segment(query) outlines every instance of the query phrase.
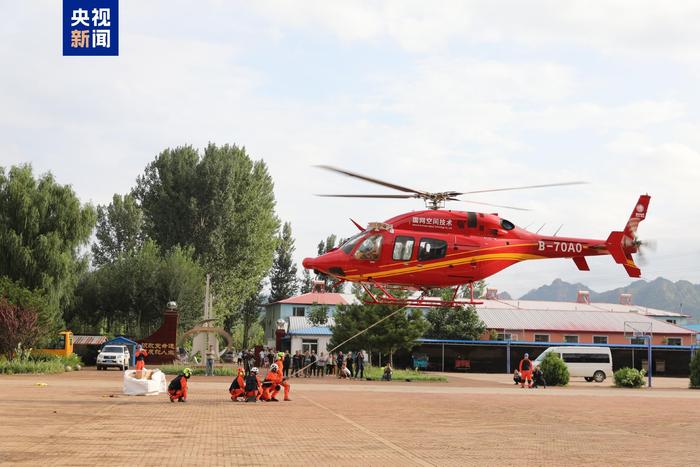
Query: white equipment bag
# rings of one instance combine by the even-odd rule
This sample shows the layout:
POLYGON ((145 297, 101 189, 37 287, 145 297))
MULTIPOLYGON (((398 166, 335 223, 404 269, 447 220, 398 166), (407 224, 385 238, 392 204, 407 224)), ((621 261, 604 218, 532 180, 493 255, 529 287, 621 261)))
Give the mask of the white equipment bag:
POLYGON ((123 394, 128 395, 155 395, 167 392, 167 387, 165 375, 158 369, 152 371, 143 369, 145 370, 125 370, 123 380, 123 394), (140 375, 140 378, 135 377, 140 375))

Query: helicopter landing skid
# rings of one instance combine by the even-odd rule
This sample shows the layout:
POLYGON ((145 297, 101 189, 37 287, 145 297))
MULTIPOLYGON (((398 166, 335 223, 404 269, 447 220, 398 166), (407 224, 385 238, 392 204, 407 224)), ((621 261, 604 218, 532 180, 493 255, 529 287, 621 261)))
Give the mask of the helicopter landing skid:
POLYGON ((444 300, 437 297, 427 297, 423 294, 417 298, 403 298, 397 297, 392 294, 382 284, 372 283, 371 285, 379 289, 380 293, 373 292, 367 283, 360 283, 363 288, 371 298, 364 303, 369 304, 382 304, 402 306, 429 307, 459 307, 467 305, 471 305, 482 304, 482 301, 475 301, 473 298, 473 289, 472 284, 468 284, 471 298, 467 301, 456 301, 460 286, 455 287, 454 292, 450 300, 444 300))

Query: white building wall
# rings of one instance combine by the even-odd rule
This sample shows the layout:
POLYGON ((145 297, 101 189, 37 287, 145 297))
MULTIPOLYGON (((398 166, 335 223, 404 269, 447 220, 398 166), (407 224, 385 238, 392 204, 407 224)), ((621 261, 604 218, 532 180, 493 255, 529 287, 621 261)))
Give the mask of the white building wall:
POLYGON ((302 351, 302 346, 303 340, 317 340, 317 344, 318 354, 322 352, 326 355, 328 354, 327 346, 332 336, 312 335, 307 336, 299 335, 295 335, 291 337, 291 354, 294 355, 297 350, 302 351))

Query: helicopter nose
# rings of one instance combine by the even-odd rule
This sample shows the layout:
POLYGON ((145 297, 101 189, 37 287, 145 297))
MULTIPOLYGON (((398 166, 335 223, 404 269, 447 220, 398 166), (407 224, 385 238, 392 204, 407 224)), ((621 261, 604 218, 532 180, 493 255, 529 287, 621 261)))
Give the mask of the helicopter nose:
POLYGON ((305 269, 314 269, 314 258, 304 258, 302 264, 305 269))

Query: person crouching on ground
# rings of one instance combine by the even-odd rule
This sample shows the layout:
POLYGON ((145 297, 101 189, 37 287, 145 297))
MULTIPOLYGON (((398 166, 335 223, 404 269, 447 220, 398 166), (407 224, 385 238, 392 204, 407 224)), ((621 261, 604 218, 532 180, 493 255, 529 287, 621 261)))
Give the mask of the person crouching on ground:
POLYGON ((237 375, 232 382, 229 388, 230 395, 232 401, 237 401, 238 397, 244 396, 245 392, 245 374, 243 368, 239 367, 238 370, 237 375))
POLYGON ((532 386, 532 363, 529 358, 529 354, 525 353, 523 358, 520 362, 519 366, 519 370, 521 374, 521 388, 524 388, 527 383, 529 388, 532 386))
POLYGON ((262 386, 260 381, 258 377, 258 367, 253 367, 245 378, 245 392, 246 402, 256 402, 262 395, 262 386))
POLYGON ((382 380, 385 381, 390 381, 392 380, 393 372, 392 368, 390 364, 387 364, 383 371, 382 380))
POLYGON ((544 378, 544 374, 539 365, 534 369, 533 374, 533 382, 532 387, 535 388, 539 387, 540 385, 544 388, 546 388, 546 382, 544 378))
POLYGON ((188 379, 191 377, 192 373, 189 368, 185 368, 182 372, 171 381, 168 387, 168 392, 171 402, 175 402, 176 399, 179 402, 187 402, 187 387, 188 379))
POLYGON ((517 385, 521 383, 522 379, 520 372, 519 373, 518 369, 515 369, 513 375, 513 380, 515 385, 517 385))
POLYGON ((341 379, 348 379, 351 377, 351 373, 349 369, 348 370, 347 365, 344 361, 343 363, 338 376, 341 379))

